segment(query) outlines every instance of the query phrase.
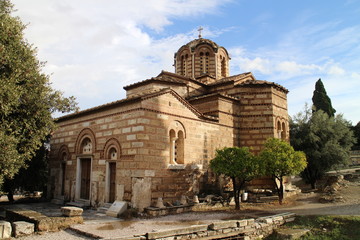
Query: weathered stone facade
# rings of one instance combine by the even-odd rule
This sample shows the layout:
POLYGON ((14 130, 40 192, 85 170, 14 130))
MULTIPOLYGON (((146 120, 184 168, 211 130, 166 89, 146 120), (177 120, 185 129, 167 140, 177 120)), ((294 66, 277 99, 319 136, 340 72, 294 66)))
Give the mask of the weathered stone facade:
POLYGON ((249 146, 255 153, 259 152, 264 141, 270 137, 288 138, 287 89, 275 83, 257 80, 251 73, 229 76, 229 57, 226 49, 209 40, 200 38, 181 47, 175 55, 175 73, 162 71, 158 76, 124 87, 127 93, 127 98, 62 117, 57 120, 58 128, 52 136, 50 161, 51 177, 50 187, 55 198, 63 197, 67 201, 84 201, 94 206, 115 201, 129 201, 133 207, 143 209, 160 197, 167 201, 178 199, 183 195, 192 196, 199 193, 206 180, 203 176, 208 170, 208 163, 214 156, 216 149, 228 146, 249 146))

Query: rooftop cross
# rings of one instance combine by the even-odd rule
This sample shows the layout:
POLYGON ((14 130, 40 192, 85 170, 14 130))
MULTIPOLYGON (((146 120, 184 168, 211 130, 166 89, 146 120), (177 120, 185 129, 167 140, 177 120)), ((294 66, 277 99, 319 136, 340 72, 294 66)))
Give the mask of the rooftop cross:
POLYGON ((198 35, 200 39, 202 37, 201 32, 201 31, 204 29, 200 26, 198 30, 199 31, 199 35, 198 35))

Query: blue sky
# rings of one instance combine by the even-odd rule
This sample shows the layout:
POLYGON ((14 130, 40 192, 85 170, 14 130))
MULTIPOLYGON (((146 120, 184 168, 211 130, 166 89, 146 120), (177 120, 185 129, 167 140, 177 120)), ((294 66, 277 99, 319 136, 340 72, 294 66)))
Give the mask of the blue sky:
POLYGON ((38 48, 38 56, 41 61, 48 61, 43 71, 49 74, 54 88, 61 90, 68 96, 72 95, 76 97, 81 110, 126 97, 123 86, 158 75, 162 70, 173 71, 173 55, 179 47, 197 37, 199 25, 204 28, 203 37, 211 39, 227 49, 231 56, 231 75, 251 71, 257 79, 272 81, 282 85, 290 90, 288 97, 289 112, 291 116, 303 110, 305 103, 310 103, 316 81, 321 78, 337 112, 342 114, 355 125, 360 119, 360 0, 333 0, 329 1, 289 0, 158 0, 109 0, 105 1, 91 0, 31 0, 12 0, 17 10, 14 14, 20 17, 24 23, 29 23, 24 36, 38 48))

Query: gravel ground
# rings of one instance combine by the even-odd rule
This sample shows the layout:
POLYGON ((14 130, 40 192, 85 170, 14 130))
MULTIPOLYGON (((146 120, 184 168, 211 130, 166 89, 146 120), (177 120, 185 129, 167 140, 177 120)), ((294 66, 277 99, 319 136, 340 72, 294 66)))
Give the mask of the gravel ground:
MULTIPOLYGON (((105 238, 111 238, 128 236, 132 236, 136 234, 142 234, 153 231, 177 228, 190 225, 207 224, 216 221, 231 219, 239 219, 263 216, 284 212, 293 212, 300 215, 355 215, 360 216, 360 181, 348 182, 345 187, 340 189, 339 194, 343 196, 344 202, 340 203, 328 203, 324 204, 318 202, 319 197, 319 193, 306 193, 287 200, 283 206, 276 203, 254 204, 242 204, 242 210, 237 212, 233 211, 228 211, 196 212, 173 215, 150 219, 134 219, 130 221, 126 221, 101 215, 92 210, 88 210, 84 212, 85 224, 71 226, 73 229, 100 237, 105 238)), ((48 233, 19 238, 17 239, 31 240, 35 239, 38 240, 47 239, 51 240, 74 239, 96 239, 82 235, 74 231, 69 229, 54 233, 48 233)), ((34 205, 36 209, 39 210, 43 207, 34 205)))
POLYGON ((95 239, 93 238, 86 237, 83 235, 81 235, 71 230, 63 230, 59 232, 46 233, 44 234, 37 234, 29 236, 17 238, 12 238, 10 239, 27 240, 71 240, 90 239, 95 239))

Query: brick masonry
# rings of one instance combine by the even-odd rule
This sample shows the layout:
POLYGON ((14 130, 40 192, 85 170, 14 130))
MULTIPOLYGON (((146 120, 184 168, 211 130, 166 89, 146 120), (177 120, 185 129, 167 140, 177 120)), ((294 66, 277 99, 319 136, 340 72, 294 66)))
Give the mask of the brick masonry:
POLYGON ((227 146, 248 146, 257 154, 265 140, 270 137, 288 138, 287 89, 274 83, 257 80, 250 72, 229 77, 229 60, 226 50, 210 40, 202 39, 190 43, 180 49, 176 56, 182 55, 182 51, 194 51, 195 55, 205 50, 210 53, 209 71, 204 75, 199 71, 200 58, 194 57, 194 64, 188 63, 185 73, 180 68, 179 59, 175 59, 176 73, 162 72, 156 77, 124 87, 127 92, 127 98, 62 117, 57 120, 58 128, 53 134, 51 141, 49 191, 53 198, 60 198, 66 201, 86 201, 93 206, 99 206, 115 200, 131 202, 132 206, 141 210, 150 205, 159 197, 163 198, 164 202, 178 200, 183 195, 191 197, 201 192, 204 186, 208 186, 208 168, 209 161, 214 157, 215 150, 227 146), (87 168, 87 159, 91 163, 87 168))

